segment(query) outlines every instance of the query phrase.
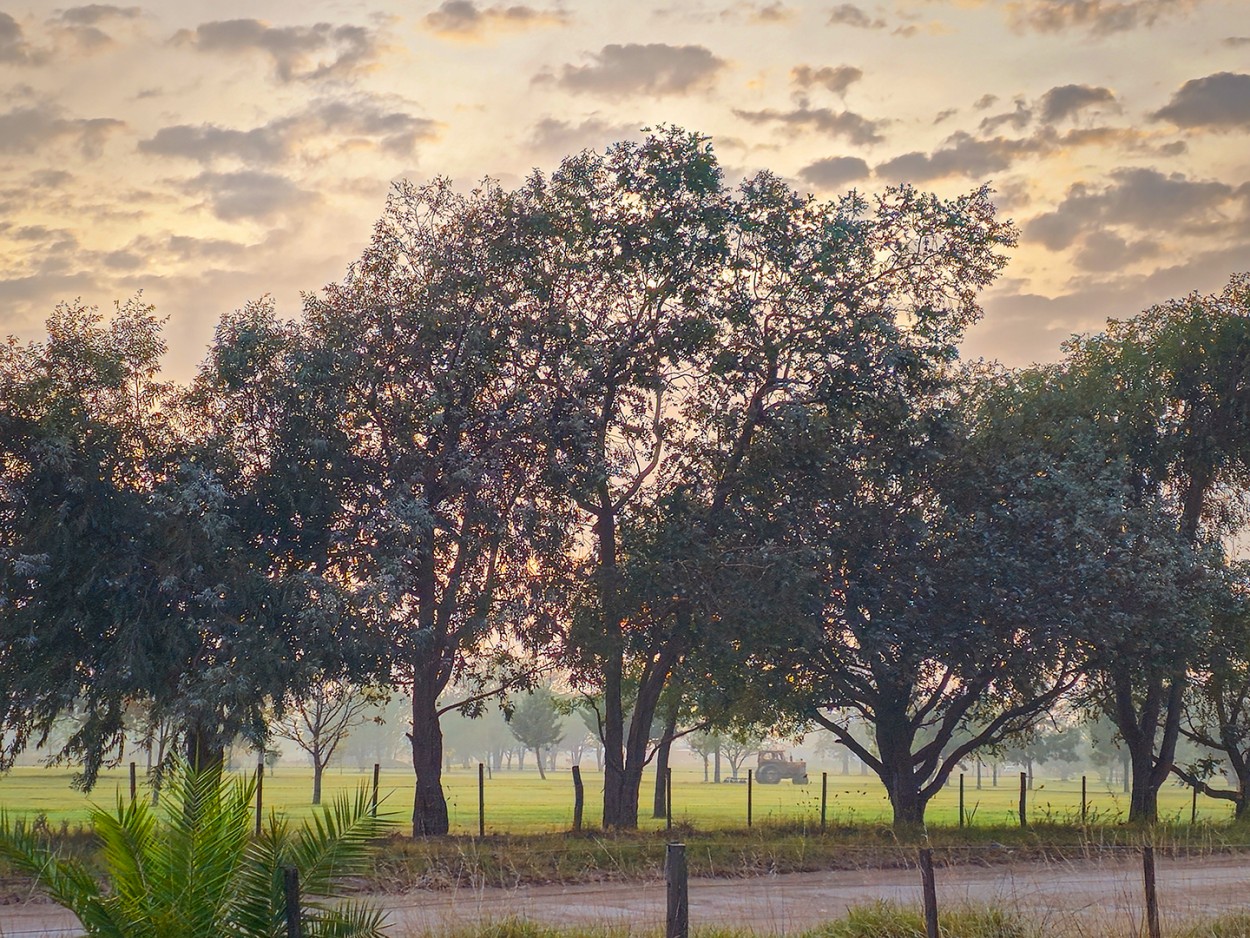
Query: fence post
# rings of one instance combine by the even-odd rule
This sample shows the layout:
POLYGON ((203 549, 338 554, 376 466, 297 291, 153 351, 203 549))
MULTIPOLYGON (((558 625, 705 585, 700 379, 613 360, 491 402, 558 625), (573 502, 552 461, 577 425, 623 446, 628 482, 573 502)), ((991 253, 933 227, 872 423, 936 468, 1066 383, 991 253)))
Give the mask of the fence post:
POLYGON ((1027 773, 1021 771, 1020 776, 1020 785, 1018 810, 1020 827, 1024 828, 1028 826, 1027 817, 1027 773))
POLYGON ((1161 938, 1161 933, 1156 886, 1154 856, 1153 845, 1144 845, 1142 849, 1143 861, 1143 874, 1146 904, 1148 938, 1161 938))
POLYGON ((665 873, 667 900, 665 938, 689 938, 688 908, 688 880, 685 850, 685 845, 681 843, 669 843, 666 848, 665 873))
POLYGON ((285 913, 287 938, 303 938, 300 908, 300 900, 298 870, 293 866, 285 866, 283 870, 285 893, 285 913))
POLYGON ((1191 818, 1191 825, 1196 824, 1196 817, 1198 793, 1198 788, 1195 786, 1192 791, 1191 818))
POLYGON ((264 770, 263 754, 258 758, 256 780, 255 834, 258 838, 261 834, 262 824, 263 788, 264 770))
POLYGON ((665 793, 666 815, 666 830, 671 830, 673 818, 672 799, 672 771, 671 767, 666 767, 666 776, 665 783, 666 789, 665 793))
POLYGON ((935 881, 931 849, 926 847, 919 850, 919 864, 921 873, 922 885, 923 906, 926 938, 939 938, 938 913, 935 881))
POLYGON ((137 797, 137 768, 136 763, 132 761, 129 764, 130 798, 133 803, 137 797))
MULTIPOLYGON (((485 768, 484 763, 479 762, 478 767, 478 832, 480 837, 484 837, 485 833, 485 768)), ((538 753, 536 757, 541 758, 541 753, 538 753)))
POLYGON ((1082 774, 1081 781, 1081 823, 1083 827, 1087 825, 1087 810, 1088 806, 1087 797, 1087 777, 1082 774))
POLYGON ((821 806, 820 823, 822 832, 826 830, 827 816, 827 781, 828 775, 827 771, 822 771, 821 800, 821 806))
POLYGON ((373 768, 371 798, 371 812, 372 816, 376 817, 378 812, 379 790, 380 764, 374 763, 373 768))
POLYGON ((752 825, 752 816, 753 770, 747 769, 747 825, 749 829, 752 825))
POLYGON ((582 831, 584 799, 584 790, 579 765, 572 765, 572 776, 574 788, 574 813, 573 828, 576 833, 582 831))
POLYGON ((961 772, 959 775, 959 804, 958 827, 961 829, 965 827, 965 774, 961 772))

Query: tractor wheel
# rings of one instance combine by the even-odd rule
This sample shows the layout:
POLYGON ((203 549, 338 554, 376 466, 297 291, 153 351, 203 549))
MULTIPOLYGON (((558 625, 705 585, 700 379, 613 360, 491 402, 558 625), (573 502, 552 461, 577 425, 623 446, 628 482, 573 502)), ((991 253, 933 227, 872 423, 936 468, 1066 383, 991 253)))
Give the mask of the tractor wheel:
POLYGON ((780 771, 774 766, 766 765, 759 768, 756 775, 756 780, 762 784, 776 784, 780 782, 780 771))

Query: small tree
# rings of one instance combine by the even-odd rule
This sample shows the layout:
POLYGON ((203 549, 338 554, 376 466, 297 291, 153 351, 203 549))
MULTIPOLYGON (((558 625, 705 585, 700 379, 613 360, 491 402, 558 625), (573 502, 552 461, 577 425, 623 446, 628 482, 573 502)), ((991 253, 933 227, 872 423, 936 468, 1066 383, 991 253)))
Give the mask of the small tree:
POLYGON ((564 732, 561 715, 556 705, 554 696, 548 688, 539 688, 519 699, 508 724, 512 733, 525 749, 534 749, 540 778, 546 779, 543 763, 543 749, 555 745, 563 738, 564 732))
POLYGON ((284 715, 272 727, 273 734, 294 743, 310 757, 313 768, 312 804, 321 805, 322 782, 324 770, 352 729, 366 721, 368 709, 377 701, 377 694, 345 681, 332 680, 315 683, 308 695, 288 698, 284 715))

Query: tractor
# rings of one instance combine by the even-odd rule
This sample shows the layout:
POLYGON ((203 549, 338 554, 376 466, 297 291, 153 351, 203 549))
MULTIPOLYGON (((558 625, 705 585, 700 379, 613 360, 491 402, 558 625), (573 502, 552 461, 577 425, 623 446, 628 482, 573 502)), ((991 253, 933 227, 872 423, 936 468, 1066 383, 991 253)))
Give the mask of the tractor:
POLYGON ((787 777, 795 784, 808 784, 808 779, 806 762, 802 760, 792 760, 785 750, 762 750, 758 752, 757 765, 754 776, 756 781, 762 784, 776 784, 787 777))

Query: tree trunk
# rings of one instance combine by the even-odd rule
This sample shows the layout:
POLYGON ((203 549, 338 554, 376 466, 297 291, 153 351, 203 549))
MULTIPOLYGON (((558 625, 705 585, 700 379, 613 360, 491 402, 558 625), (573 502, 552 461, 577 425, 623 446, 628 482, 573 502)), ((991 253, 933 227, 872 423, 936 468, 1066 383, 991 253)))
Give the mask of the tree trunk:
POLYGON ((535 747, 535 761, 541 779, 546 781, 546 776, 543 764, 543 755, 541 747, 535 747))
POLYGON ((314 776, 313 780, 312 805, 320 805, 322 796, 322 780, 325 763, 320 752, 315 748, 312 754, 314 776))
POLYGON ((184 753, 187 763, 193 770, 215 772, 219 777, 224 768, 225 749, 217 734, 201 725, 197 725, 187 728, 184 744, 184 753))
POLYGON ((413 836, 443 836, 449 832, 449 818, 446 800, 441 786, 443 741, 437 706, 438 689, 430 678, 414 668, 412 703, 412 728, 411 737, 413 764, 416 776, 413 816, 413 836))
POLYGON ((722 780, 721 759, 721 751, 719 739, 718 738, 714 752, 714 784, 720 784, 722 780))

